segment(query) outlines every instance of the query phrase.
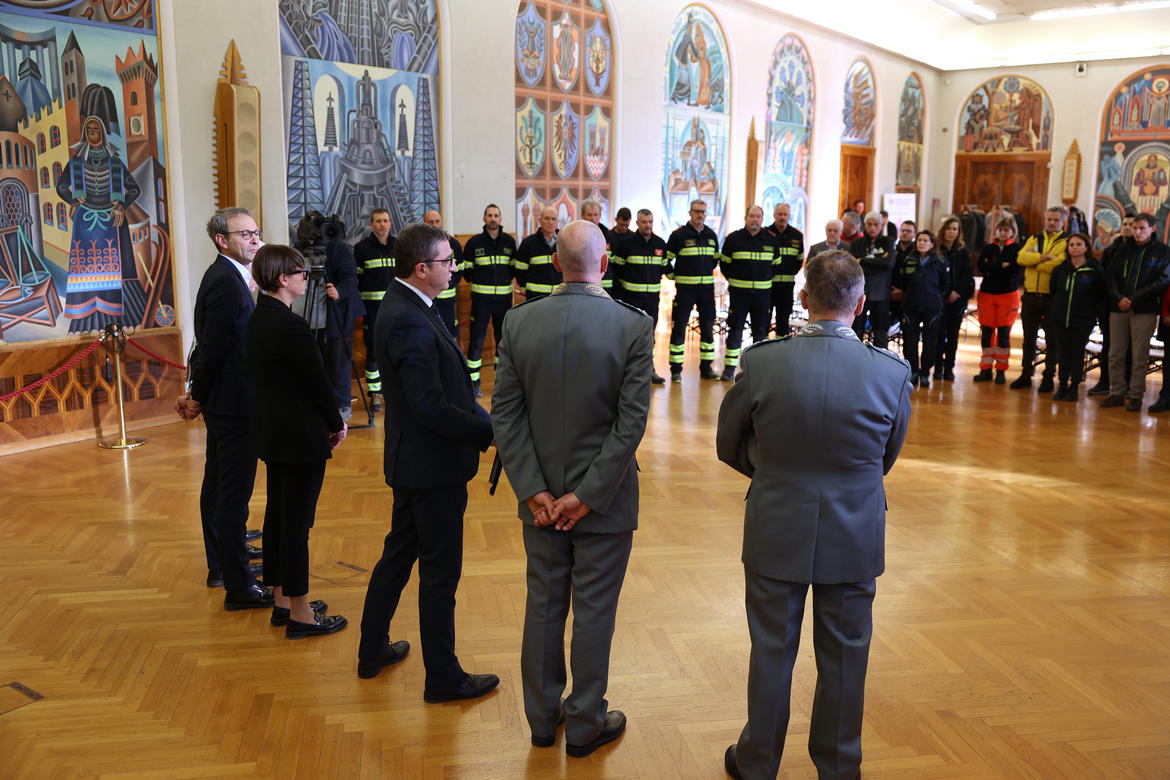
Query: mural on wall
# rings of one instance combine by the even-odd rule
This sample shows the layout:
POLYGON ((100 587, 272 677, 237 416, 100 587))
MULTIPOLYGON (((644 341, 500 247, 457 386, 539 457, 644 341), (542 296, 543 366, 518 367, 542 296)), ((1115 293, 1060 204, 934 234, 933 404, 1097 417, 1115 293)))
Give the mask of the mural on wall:
POLYGON ((1122 215, 1148 213, 1155 217, 1158 236, 1164 240, 1170 227, 1170 61, 1132 74, 1117 87, 1106 102, 1102 118, 1102 130, 1098 164, 1098 181, 1094 204, 1094 249, 1101 249, 1109 244, 1120 227, 1122 215))
POLYGON ((667 51, 665 86, 664 152, 662 189, 663 213, 655 214, 657 229, 665 235, 688 220, 689 203, 695 198, 707 202, 707 223, 720 237, 725 233, 730 130, 729 105, 731 90, 728 51, 721 25, 708 8, 693 3, 684 8, 676 18, 667 51))
POLYGON ((781 38, 774 51, 769 77, 767 101, 765 152, 762 203, 766 215, 772 215, 776 203, 788 203, 790 207, 790 223, 800 230, 805 230, 808 207, 808 187, 813 127, 815 116, 815 85, 809 52, 801 39, 792 33, 781 38))
POLYGON ((924 128, 925 106, 922 84, 917 74, 912 72, 907 78, 902 91, 899 104, 898 135, 895 184, 897 192, 916 193, 920 191, 924 152, 924 128))
POLYGON ((438 20, 434 0, 279 0, 284 110, 287 139, 288 216, 290 231, 309 210, 338 215, 345 221, 350 239, 366 234, 372 209, 388 208, 394 231, 421 218, 428 209, 440 209, 438 108, 439 102, 438 20))
POLYGON ((520 3, 515 26, 515 232, 518 240, 538 229, 538 215, 545 206, 555 207, 561 227, 579 216, 582 201, 595 200, 601 204, 602 222, 609 225, 612 194, 611 152, 614 115, 613 84, 615 63, 610 23, 601 0, 528 0, 520 3))
POLYGON ((5 4, 0 20, 0 341, 23 342, 98 330, 114 321, 132 329, 175 325, 161 93, 154 7, 151 0, 99 0, 83 3, 25 1, 5 4))
POLYGON ((865 57, 859 56, 851 64, 846 76, 844 91, 844 103, 842 111, 843 124, 842 143, 852 145, 873 146, 876 121, 876 87, 874 74, 871 65, 865 57))
POLYGON ((1011 75, 994 77, 980 85, 968 98, 960 114, 959 152, 1009 153, 1043 152, 1051 150, 1052 134, 1054 117, 1051 101, 1042 87, 1026 77, 1011 75))

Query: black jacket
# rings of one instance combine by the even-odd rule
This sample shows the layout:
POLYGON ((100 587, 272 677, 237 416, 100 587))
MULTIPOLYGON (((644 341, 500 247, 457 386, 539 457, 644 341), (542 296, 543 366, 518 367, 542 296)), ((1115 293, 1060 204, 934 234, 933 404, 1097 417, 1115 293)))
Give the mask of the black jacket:
POLYGON ((951 277, 951 290, 958 293, 961 299, 969 299, 974 293, 975 288, 973 271, 970 253, 966 248, 955 243, 949 250, 939 247, 938 252, 950 269, 951 277))
POLYGON ((494 439, 489 414, 476 403, 466 360, 448 331, 414 291, 396 280, 383 298, 375 328, 375 342, 386 404, 385 420, 384 475, 390 487, 431 488, 466 484, 478 471, 479 451, 485 451, 494 439))
POLYGON ((978 269, 982 277, 980 292, 990 294, 1005 294, 1018 290, 1017 278, 1019 267, 1016 260, 1020 245, 1017 241, 1002 247, 994 242, 984 246, 979 255, 977 262, 978 269), (1002 267, 1004 262, 1008 263, 1007 267, 1002 267))
POLYGON ((924 258, 916 252, 907 254, 895 270, 894 274, 893 285, 903 291, 902 310, 920 312, 941 312, 945 297, 950 292, 950 269, 933 251, 924 258))
POLYGON ((746 227, 727 234, 723 244, 720 268, 731 290, 771 290, 775 264, 779 256, 779 248, 775 235, 765 229, 761 229, 754 237, 746 227))
POLYGON ((1121 247, 1112 255, 1110 268, 1107 278, 1108 293, 1113 312, 1121 310, 1116 306, 1123 296, 1132 300, 1132 312, 1144 314, 1160 314, 1163 295, 1170 284, 1170 247, 1156 239, 1152 239, 1143 246, 1133 242, 1121 247))
POLYGON ((872 239, 866 234, 850 242, 849 251, 857 259, 865 272, 865 292, 867 299, 875 301, 890 301, 890 289, 892 285, 892 274, 895 261, 894 242, 886 235, 880 235, 872 239))
POLYGON ((331 337, 352 338, 355 320, 364 313, 358 289, 357 270, 353 246, 341 239, 335 239, 327 245, 325 263, 327 278, 335 287, 340 295, 337 301, 327 300, 336 317, 331 314, 327 324, 331 337))
POLYGON ((720 255, 717 236, 712 229, 704 225, 702 230, 697 232, 689 222, 672 232, 667 242, 667 256, 671 266, 671 276, 677 284, 695 285, 700 284, 713 284, 714 280, 713 274, 720 255))
POLYGON ((362 300, 375 304, 380 301, 394 277, 394 251, 395 237, 391 234, 383 245, 372 232, 368 236, 354 245, 354 254, 358 279, 358 289, 362 300))
POLYGON ((268 463, 314 463, 330 458, 329 434, 340 431, 343 425, 317 341, 307 322, 278 299, 261 293, 247 325, 246 342, 252 393, 250 428, 252 445, 257 456, 268 463))
POLYGON ((474 235, 469 239, 464 248, 463 270, 465 279, 471 284, 471 292, 475 295, 512 295, 511 289, 516 251, 516 243, 512 236, 501 230, 493 239, 485 226, 480 234, 474 235))
POLYGON ((804 261, 804 237, 802 232, 789 223, 783 231, 776 231, 775 222, 765 228, 776 238, 778 246, 778 257, 775 264, 773 280, 775 284, 790 284, 794 282, 794 277, 800 270, 804 261))
POLYGON ((562 273, 556 269, 552 262, 552 258, 556 251, 555 234, 552 246, 546 241, 542 231, 539 230, 523 238, 516 252, 514 266, 514 274, 517 284, 528 293, 549 295, 563 280, 562 273))
POLYGON ((222 415, 245 418, 251 413, 250 390, 245 342, 245 336, 248 320, 255 306, 250 290, 233 262, 221 253, 203 275, 196 298, 193 318, 196 343, 189 360, 191 397, 202 406, 204 411, 222 415))
POLYGON ((1086 325, 1091 327, 1096 321, 1101 302, 1106 297, 1106 273, 1097 261, 1090 258, 1079 268, 1075 268, 1068 259, 1053 270, 1050 280, 1050 291, 1053 297, 1049 315, 1062 325, 1086 325))

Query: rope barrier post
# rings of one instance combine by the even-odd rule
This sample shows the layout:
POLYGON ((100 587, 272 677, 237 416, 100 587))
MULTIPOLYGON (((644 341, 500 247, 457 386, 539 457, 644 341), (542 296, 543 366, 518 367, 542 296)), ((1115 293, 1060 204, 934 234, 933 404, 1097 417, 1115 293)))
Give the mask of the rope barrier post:
POLYGON ((118 450, 134 448, 147 443, 146 439, 127 436, 122 385, 122 355, 125 349, 126 333, 122 326, 115 322, 106 326, 99 339, 113 358, 114 366, 113 378, 115 385, 119 424, 119 437, 99 440, 98 447, 118 450))

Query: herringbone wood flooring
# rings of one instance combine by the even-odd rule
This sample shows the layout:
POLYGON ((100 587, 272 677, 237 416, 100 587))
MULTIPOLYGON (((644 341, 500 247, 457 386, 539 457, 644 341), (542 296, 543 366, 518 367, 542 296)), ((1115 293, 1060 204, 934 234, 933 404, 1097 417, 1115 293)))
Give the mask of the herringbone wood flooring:
MULTIPOLYGON (((467 670, 500 674, 500 690, 477 702, 425 706, 413 581, 394 624, 393 638, 413 641, 411 657, 369 682, 355 677, 357 625, 368 575, 341 564, 372 568, 388 525, 392 495, 381 479, 381 429, 353 431, 330 465, 311 541, 312 593, 351 619, 351 627, 336 636, 293 642, 268 625, 267 612, 224 612, 221 591, 206 589, 197 507, 204 435, 202 424, 176 424, 147 431, 148 446, 120 454, 87 443, 4 457, 0 501, 0 685, 16 681, 44 697, 35 701, 12 687, 0 688, 0 777, 722 778, 722 754, 743 724, 748 651, 739 550, 745 481, 714 459, 712 430, 725 385, 697 380, 692 351, 683 385, 655 389, 648 433, 640 451, 642 512, 614 642, 609 700, 631 719, 625 738, 582 761, 565 758, 562 739, 551 750, 530 749, 518 677, 525 562, 512 498, 505 484, 494 498, 486 493, 487 457, 471 491, 457 619, 459 656, 467 670)), ((1036 394, 971 383, 972 350, 957 381, 918 391, 909 441, 889 479, 888 572, 879 579, 864 736, 866 778, 1170 777, 1170 419, 1053 402, 1036 394)), ((815 777, 805 749, 815 670, 806 625, 782 776, 815 777)), ((264 502, 262 465, 252 506, 258 519, 264 502)))

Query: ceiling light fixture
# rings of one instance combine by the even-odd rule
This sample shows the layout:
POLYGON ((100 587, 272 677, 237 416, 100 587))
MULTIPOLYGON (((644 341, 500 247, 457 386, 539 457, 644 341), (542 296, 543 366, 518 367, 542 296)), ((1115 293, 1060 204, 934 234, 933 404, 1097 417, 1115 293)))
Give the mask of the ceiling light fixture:
POLYGON ((1029 15, 1029 20, 1038 21, 1126 12, 1170 8, 1170 0, 1141 0, 1143 1, 1083 8, 1074 8, 1056 9, 1037 12, 1029 15))
POLYGON ((995 13, 980 6, 971 0, 950 0, 951 4, 968 12, 976 15, 988 21, 994 21, 997 17, 995 13))

